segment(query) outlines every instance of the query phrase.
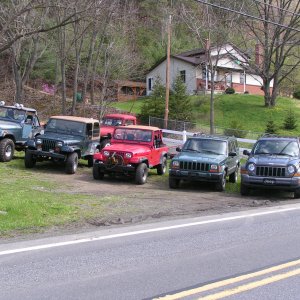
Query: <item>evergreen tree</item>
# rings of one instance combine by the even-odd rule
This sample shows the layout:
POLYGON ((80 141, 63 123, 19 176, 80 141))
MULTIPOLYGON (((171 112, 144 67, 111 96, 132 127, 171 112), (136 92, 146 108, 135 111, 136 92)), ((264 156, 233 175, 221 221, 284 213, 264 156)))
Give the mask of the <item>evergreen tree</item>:
POLYGON ((296 129, 297 125, 297 120, 294 112, 290 109, 285 118, 283 126, 285 128, 283 129, 290 130, 296 129))

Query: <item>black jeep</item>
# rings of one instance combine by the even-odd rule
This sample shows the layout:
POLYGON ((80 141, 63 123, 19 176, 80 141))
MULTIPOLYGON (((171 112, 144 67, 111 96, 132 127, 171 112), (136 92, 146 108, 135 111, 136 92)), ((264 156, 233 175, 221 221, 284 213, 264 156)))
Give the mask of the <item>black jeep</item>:
POLYGON ((76 172, 78 164, 78 159, 82 158, 88 160, 88 165, 93 166, 93 155, 99 148, 100 136, 99 121, 94 119, 69 116, 54 116, 49 119, 45 129, 44 134, 38 136, 34 139, 28 140, 27 145, 28 147, 25 154, 25 167, 30 168, 34 167, 37 161, 48 160, 56 161, 65 163, 65 171, 69 174, 73 174, 76 172))
POLYGON ((300 145, 298 137, 290 137, 271 135, 266 135, 258 139, 251 152, 245 149, 243 153, 248 156, 246 164, 241 167, 241 195, 248 195, 251 189, 276 189, 290 191, 294 192, 294 198, 300 198, 300 172, 299 168, 300 162, 300 145))

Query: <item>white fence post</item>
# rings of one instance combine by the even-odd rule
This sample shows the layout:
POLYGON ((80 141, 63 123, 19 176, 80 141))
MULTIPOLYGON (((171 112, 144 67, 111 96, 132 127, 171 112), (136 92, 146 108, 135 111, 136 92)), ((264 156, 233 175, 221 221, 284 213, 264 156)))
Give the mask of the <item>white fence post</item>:
POLYGON ((183 143, 185 143, 187 139, 187 134, 186 130, 183 130, 183 143))

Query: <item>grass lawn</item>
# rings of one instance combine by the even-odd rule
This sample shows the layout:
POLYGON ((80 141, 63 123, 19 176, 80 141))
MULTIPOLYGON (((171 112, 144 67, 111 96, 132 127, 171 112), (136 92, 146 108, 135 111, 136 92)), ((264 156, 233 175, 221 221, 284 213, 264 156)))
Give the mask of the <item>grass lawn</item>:
MULTIPOLYGON (((279 129, 277 133, 287 135, 298 135, 300 128, 300 123, 298 124, 298 128, 290 131, 283 129, 283 122, 290 109, 295 113, 297 119, 300 119, 300 101, 298 100, 288 98, 278 97, 276 107, 272 108, 266 108, 264 105, 264 100, 262 96, 237 94, 229 95, 215 95, 215 125, 224 128, 230 128, 230 124, 234 120, 238 121, 242 126, 244 130, 259 133, 265 132, 267 120, 273 120, 279 129)), ((209 126, 209 117, 210 101, 209 96, 190 96, 193 104, 193 112, 196 116, 197 123, 198 127, 209 126)), ((138 114, 145 99, 119 103, 113 103, 113 106, 124 110, 131 111, 138 114)))

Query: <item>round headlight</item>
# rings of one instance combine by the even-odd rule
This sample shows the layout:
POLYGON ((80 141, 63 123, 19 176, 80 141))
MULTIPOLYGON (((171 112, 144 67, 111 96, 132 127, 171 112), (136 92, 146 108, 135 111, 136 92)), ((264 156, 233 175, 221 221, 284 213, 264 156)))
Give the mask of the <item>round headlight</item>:
POLYGON ((179 161, 175 161, 177 160, 173 161, 172 162, 172 167, 179 167, 180 164, 179 161))
POLYGON ((132 157, 132 153, 125 153, 125 157, 127 158, 131 158, 132 157))
POLYGON ((38 145, 42 144, 42 139, 38 138, 37 140, 36 138, 36 144, 38 145))
POLYGON ((252 163, 250 163, 247 168, 248 168, 249 171, 252 172, 255 170, 255 165, 252 163))
POLYGON ((58 142, 56 142, 56 147, 62 147, 63 145, 64 144, 60 141, 58 142))
POLYGON ((217 170, 218 169, 218 165, 212 164, 210 167, 211 170, 217 170))
POLYGON ((288 173, 291 174, 295 173, 296 171, 295 166, 291 165, 290 164, 287 168, 288 173))
POLYGON ((103 155, 108 157, 110 154, 110 152, 109 151, 105 151, 104 150, 103 155))

